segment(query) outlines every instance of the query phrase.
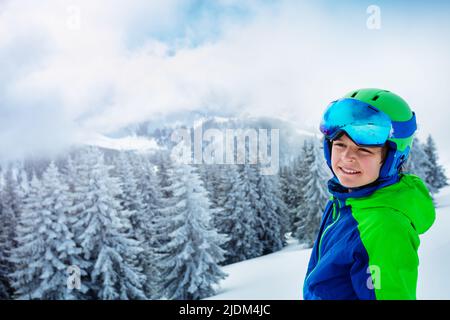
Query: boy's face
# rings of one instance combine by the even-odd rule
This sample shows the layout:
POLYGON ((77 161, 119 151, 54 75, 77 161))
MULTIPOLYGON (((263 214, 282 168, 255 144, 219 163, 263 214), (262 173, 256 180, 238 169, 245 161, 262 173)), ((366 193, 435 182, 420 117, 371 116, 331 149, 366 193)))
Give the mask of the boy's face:
POLYGON ((332 150, 331 155, 332 169, 342 185, 348 188, 354 188, 366 185, 375 181, 379 176, 380 169, 382 165, 383 149, 382 147, 364 147, 356 145, 346 134, 344 134, 332 142, 332 150))

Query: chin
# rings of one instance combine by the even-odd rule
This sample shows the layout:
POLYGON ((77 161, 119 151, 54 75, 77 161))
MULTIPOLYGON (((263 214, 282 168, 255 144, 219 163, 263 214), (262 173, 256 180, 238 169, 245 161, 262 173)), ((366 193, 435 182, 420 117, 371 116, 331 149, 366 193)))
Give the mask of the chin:
POLYGON ((341 185, 347 188, 356 188, 364 186, 369 184, 375 181, 377 179, 360 179, 359 181, 355 181, 347 178, 348 177, 342 177, 341 175, 337 175, 337 177, 341 185))
POLYGON ((346 187, 347 188, 355 188, 365 185, 365 184, 350 183, 346 183, 345 180, 339 179, 340 182, 342 186, 346 187))

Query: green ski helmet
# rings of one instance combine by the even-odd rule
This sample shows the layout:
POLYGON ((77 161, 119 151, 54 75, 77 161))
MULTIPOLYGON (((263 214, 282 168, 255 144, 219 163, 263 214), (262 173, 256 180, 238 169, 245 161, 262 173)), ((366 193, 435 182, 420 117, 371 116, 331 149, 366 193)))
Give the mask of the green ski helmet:
POLYGON ((401 166, 407 159, 412 146, 414 134, 417 128, 415 114, 401 97, 387 90, 367 88, 349 92, 341 99, 331 102, 323 116, 320 127, 321 132, 325 135, 324 144, 324 155, 331 170, 331 141, 344 131, 357 145, 372 146, 388 145, 388 152, 384 163, 380 170, 380 178, 390 178, 398 174, 401 166))

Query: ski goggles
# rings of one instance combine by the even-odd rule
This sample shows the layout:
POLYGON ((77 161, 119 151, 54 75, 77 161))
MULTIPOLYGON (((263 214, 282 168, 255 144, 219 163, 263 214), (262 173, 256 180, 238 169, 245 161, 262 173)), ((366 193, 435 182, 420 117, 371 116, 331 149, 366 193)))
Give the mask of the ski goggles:
POLYGON ((330 103, 325 112, 320 125, 320 130, 328 139, 333 140, 344 130, 356 144, 368 146, 383 146, 387 140, 394 138, 398 139, 410 137, 416 131, 416 120, 414 112, 412 118, 407 121, 392 121, 387 114, 367 103, 351 98, 343 98, 330 103))

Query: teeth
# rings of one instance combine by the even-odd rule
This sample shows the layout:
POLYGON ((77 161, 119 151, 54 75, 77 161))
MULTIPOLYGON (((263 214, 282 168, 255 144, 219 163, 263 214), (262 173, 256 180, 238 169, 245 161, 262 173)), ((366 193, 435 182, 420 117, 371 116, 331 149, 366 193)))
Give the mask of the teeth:
POLYGON ((342 171, 344 171, 346 173, 350 174, 354 174, 359 173, 359 171, 349 170, 342 168, 341 167, 342 171))

